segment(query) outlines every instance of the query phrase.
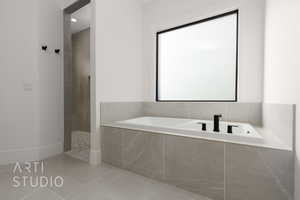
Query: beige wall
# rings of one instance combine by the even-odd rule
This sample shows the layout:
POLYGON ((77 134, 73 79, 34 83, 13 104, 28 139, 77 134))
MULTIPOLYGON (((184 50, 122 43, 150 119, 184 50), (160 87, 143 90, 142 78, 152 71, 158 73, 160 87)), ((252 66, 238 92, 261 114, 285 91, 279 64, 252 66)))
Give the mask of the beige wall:
POLYGON ((73 104, 72 129, 75 130, 90 132, 90 83, 89 79, 90 73, 90 29, 86 29, 82 31, 72 35, 72 58, 73 68, 72 72, 73 80, 72 90, 73 100, 73 104))

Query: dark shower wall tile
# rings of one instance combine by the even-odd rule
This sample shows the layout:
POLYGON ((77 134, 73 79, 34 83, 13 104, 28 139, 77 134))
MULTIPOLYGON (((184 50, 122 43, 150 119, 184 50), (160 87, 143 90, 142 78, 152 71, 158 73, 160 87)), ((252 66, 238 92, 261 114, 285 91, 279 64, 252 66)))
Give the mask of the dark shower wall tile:
POLYGON ((225 150, 226 160, 225 168, 226 178, 226 199, 229 200, 283 200, 290 200, 286 194, 282 189, 278 183, 271 170, 265 165, 265 161, 261 157, 259 149, 254 147, 249 147, 244 145, 226 144, 225 150))
POLYGON ((72 71, 73 81, 72 87, 73 113, 74 121, 73 130, 78 130, 88 132, 90 132, 90 81, 89 77, 91 73, 90 72, 90 30, 89 28, 82 31, 72 34, 72 63, 73 73, 72 71))
POLYGON ((64 150, 65 152, 71 150, 71 145, 72 141, 71 137, 72 127, 72 119, 66 118, 65 116, 64 123, 64 150), (69 134, 66 134, 67 133, 69 134))
POLYGON ((212 142, 204 140, 173 136, 165 136, 165 154, 166 158, 165 169, 165 181, 169 183, 190 191, 206 196, 215 200, 224 200, 224 143, 212 142))
POLYGON ((159 134, 144 132, 129 130, 124 129, 122 133, 122 164, 123 168, 124 168, 147 177, 153 178, 161 180, 163 176, 164 169, 163 142, 163 135, 159 134))

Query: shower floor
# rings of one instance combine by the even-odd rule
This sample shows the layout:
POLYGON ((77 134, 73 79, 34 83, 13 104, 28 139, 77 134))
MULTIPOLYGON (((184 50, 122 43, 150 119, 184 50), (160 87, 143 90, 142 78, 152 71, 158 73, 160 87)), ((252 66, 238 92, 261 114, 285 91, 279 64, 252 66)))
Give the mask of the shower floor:
POLYGON ((89 162, 90 146, 90 134, 89 132, 77 131, 73 131, 72 134, 72 141, 71 150, 65 153, 68 155, 74 158, 87 162, 89 162))

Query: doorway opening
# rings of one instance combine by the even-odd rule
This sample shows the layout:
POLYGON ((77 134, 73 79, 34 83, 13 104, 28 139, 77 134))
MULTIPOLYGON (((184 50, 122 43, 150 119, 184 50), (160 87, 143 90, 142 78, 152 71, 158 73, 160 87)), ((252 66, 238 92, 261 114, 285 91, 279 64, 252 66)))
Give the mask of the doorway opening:
POLYGON ((91 0, 79 0, 65 9, 64 8, 63 15, 64 56, 64 149, 65 153, 73 157, 84 161, 89 162, 90 150, 91 126, 91 51, 90 53, 91 45, 91 33, 90 28, 92 15, 91 0))

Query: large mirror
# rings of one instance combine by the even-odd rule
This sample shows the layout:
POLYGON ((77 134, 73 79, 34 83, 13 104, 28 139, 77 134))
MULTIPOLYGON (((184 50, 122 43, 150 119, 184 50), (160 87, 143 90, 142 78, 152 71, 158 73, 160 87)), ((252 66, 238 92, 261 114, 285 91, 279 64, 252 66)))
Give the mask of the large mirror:
POLYGON ((188 24, 162 31, 157 33, 157 84, 156 101, 211 101, 232 102, 237 101, 238 39, 238 10, 212 17, 188 24))

